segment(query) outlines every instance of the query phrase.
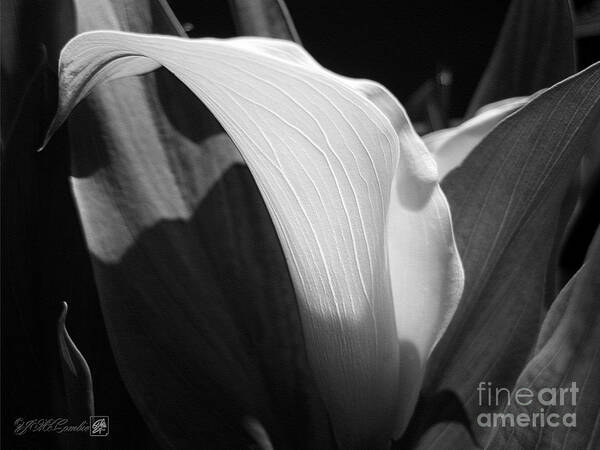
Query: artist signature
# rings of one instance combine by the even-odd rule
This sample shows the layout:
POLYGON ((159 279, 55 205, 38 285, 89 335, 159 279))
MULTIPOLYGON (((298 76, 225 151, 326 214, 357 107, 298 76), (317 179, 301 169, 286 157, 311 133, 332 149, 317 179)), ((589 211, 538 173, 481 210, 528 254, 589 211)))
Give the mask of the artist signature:
POLYGON ((90 428, 88 421, 84 420, 79 424, 73 424, 69 422, 69 419, 63 418, 39 418, 31 419, 17 418, 14 423, 14 433, 17 435, 23 435, 30 432, 39 433, 54 433, 77 432, 89 432, 90 428))

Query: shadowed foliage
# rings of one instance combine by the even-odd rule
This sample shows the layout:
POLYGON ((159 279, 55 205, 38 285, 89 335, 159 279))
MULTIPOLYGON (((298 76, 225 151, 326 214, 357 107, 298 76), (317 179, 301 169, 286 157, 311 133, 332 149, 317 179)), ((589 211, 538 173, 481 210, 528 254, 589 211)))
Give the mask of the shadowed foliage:
POLYGON ((495 429, 489 448, 493 449, 521 447, 562 449, 583 448, 594 449, 600 445, 600 388, 596 382, 600 377, 600 232, 598 229, 583 266, 562 291, 548 312, 535 346, 535 354, 525 367, 514 386, 513 393, 524 387, 538 393, 545 388, 573 389, 566 396, 556 395, 553 405, 540 404, 539 397, 526 406, 513 401, 504 412, 515 414, 524 413, 530 415, 543 409, 547 417, 552 414, 558 414, 559 427, 527 427, 512 429, 506 427, 495 429), (568 413, 572 415, 568 423, 575 426, 565 426, 563 420, 568 413))
POLYGON ((472 117, 477 109, 489 103, 511 97, 530 95, 541 89, 549 87, 574 73, 576 69, 575 54, 575 44, 573 36, 573 21, 569 0, 513 0, 508 12, 493 54, 468 108, 466 117, 472 117))
MULTIPOLYGON (((3 55, 16 63, 3 65, 3 90, 15 94, 14 101, 3 103, 3 120, 21 110, 20 118, 2 130, 16 130, 10 143, 3 134, 3 201, 3 206, 14 214, 3 216, 3 255, 11 255, 11 283, 3 300, 3 324, 9 326, 10 346, 3 347, 4 359, 23 362, 3 383, 14 397, 3 403, 3 418, 68 416, 68 405, 78 401, 74 389, 63 390, 55 335, 61 300, 70 301, 69 330, 87 360, 94 378, 97 413, 111 415, 111 432, 103 444, 113 448, 154 447, 153 436, 168 447, 174 439, 180 448, 195 442, 227 448, 252 445, 252 438, 244 429, 244 413, 256 415, 273 435, 271 439, 281 448, 303 447, 318 439, 325 448, 330 435, 327 417, 317 396, 307 366, 295 298, 276 235, 247 169, 234 170, 222 181, 221 176, 241 159, 232 143, 206 109, 166 71, 123 82, 113 93, 100 89, 74 114, 68 129, 61 130, 43 153, 34 153, 55 106, 55 55, 68 36, 64 25, 57 34, 55 17, 73 18, 72 33, 101 28, 123 29, 140 32, 182 33, 164 1, 97 2, 77 0, 71 10, 67 1, 56 8, 38 9, 38 2, 9 2, 3 3, 3 33, 27 35, 30 40, 3 39, 3 55), (88 242, 115 231, 112 241, 118 248, 123 236, 99 206, 104 198, 121 213, 129 206, 142 218, 137 238, 161 219, 160 211, 149 224, 142 208, 148 205, 151 216, 161 195, 149 189, 146 199, 127 189, 140 180, 174 192, 190 211, 181 218, 184 223, 193 216, 193 210, 203 205, 202 217, 184 227, 189 239, 169 233, 161 240, 146 242, 137 258, 110 265, 92 257, 100 295, 99 301, 68 182, 69 171, 83 224, 91 211, 97 215, 87 229, 88 242), (157 261, 173 276, 165 291, 150 291, 153 270, 147 245, 156 249, 157 261), (164 169, 174 184, 168 185, 151 170, 144 180, 143 167, 164 169), (149 278, 135 289, 127 275, 133 268, 149 278), (173 323, 154 315, 156 308, 174 312, 173 323), (141 392, 164 385, 163 397, 155 393, 142 399, 141 392), (135 327, 119 328, 135 312, 135 327), (122 376, 137 405, 133 406, 121 382, 122 376), (41 72, 38 67, 45 62, 44 42, 51 60, 41 72), (151 425, 150 433, 139 417, 138 408, 151 425), (86 196, 96 188, 109 197, 86 196), (185 376, 197 389, 176 381, 185 376), (215 347, 214 332, 226 340, 215 347), (140 165, 126 158, 139 157, 140 165), (40 381, 39 372, 50 374, 40 381)), ((78 445, 50 434, 32 434, 11 440, 11 449, 78 445)))
MULTIPOLYGON (((486 409, 477 404, 476 386, 481 381, 490 381, 495 386, 512 387, 531 354, 546 306, 556 295, 554 255, 571 208, 565 208, 564 200, 584 149, 596 127, 600 96, 599 69, 597 65, 543 93, 497 126, 473 151, 461 166, 449 174, 443 183, 452 208, 457 240, 465 266, 466 280, 465 292, 458 311, 448 331, 433 354, 425 386, 427 390, 450 389, 459 394, 472 418, 486 409)), ((430 431, 422 446, 435 445, 440 448, 455 448, 469 442, 468 435, 458 427, 440 425, 430 431)), ((485 429, 475 428, 476 433, 484 444, 489 436, 485 429)))
MULTIPOLYGON (((121 375, 137 407, 161 446, 183 448, 197 445, 212 448, 239 448, 251 443, 242 426, 247 416, 257 418, 278 448, 329 447, 328 420, 312 382, 307 363, 295 297, 276 234, 252 179, 245 172, 233 171, 226 179, 222 176, 241 159, 235 147, 206 108, 165 69, 143 76, 115 81, 94 91, 68 120, 71 133, 72 184, 93 263, 108 334, 121 375), (173 221, 182 226, 162 227, 160 223, 173 221)), ((169 34, 181 33, 162 1, 96 2, 81 0, 76 2, 78 31, 102 28, 169 34)))

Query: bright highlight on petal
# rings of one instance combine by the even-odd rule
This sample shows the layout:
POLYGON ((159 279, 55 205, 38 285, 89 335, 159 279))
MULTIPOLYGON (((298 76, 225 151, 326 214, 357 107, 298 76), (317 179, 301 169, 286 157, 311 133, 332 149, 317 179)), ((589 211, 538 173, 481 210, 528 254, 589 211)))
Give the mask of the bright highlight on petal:
POLYGON ((375 83, 362 80, 357 82, 357 88, 368 96, 390 120, 398 135, 400 147, 400 159, 393 183, 388 215, 387 242, 398 339, 400 346, 400 398, 403 406, 399 412, 394 433, 394 438, 399 438, 407 425, 416 403, 427 360, 434 347, 446 329, 458 305, 464 285, 464 275, 461 261, 455 243, 447 201, 439 186, 436 165, 430 153, 414 130, 402 106, 386 89, 375 83))
POLYGON ((187 85, 208 107, 235 142, 253 174, 273 218, 297 292, 310 363, 327 406, 341 448, 378 448, 387 446, 394 430, 402 430, 414 406, 426 360, 454 311, 462 290, 463 276, 453 237, 449 208, 439 185, 435 161, 411 126, 402 108, 386 89, 372 82, 350 80, 323 69, 300 47, 289 42, 257 38, 195 40, 114 32, 87 32, 73 39, 62 51, 60 65, 60 107, 49 134, 55 130, 74 107, 95 85, 112 79, 143 73, 163 65, 187 85))
POLYGON ((423 140, 436 160, 441 179, 445 177, 450 171, 459 166, 486 135, 501 121, 520 108, 529 101, 530 97, 515 97, 488 104, 478 110, 473 118, 456 127, 435 131, 424 136, 423 140))

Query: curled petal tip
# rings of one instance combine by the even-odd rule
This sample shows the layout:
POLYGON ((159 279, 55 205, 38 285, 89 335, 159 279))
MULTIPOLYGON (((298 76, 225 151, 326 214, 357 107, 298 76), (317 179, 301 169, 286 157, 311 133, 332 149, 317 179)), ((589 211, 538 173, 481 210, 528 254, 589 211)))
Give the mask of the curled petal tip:
MULTIPOLYGON (((399 337, 414 343, 419 355, 425 360, 445 311, 453 305, 443 289, 449 267, 448 248, 455 250, 448 208, 439 186, 435 163, 414 131, 402 107, 385 88, 370 84, 376 97, 382 98, 381 106, 349 81, 320 67, 301 47, 287 42, 257 38, 224 40, 210 39, 187 39, 101 31, 79 35, 66 46, 61 55, 61 114, 63 118, 94 86, 112 78, 143 73, 162 64, 190 88, 221 123, 246 160, 272 216, 287 260, 298 299, 309 360, 341 448, 382 448, 390 441, 401 398, 399 382, 404 379, 412 385, 401 389, 409 392, 420 380, 411 366, 403 379, 399 337), (425 315, 427 327, 415 327, 411 320, 425 315), (401 180, 401 196, 396 191, 398 176, 401 180)), ((251 433, 260 438, 260 428, 250 427, 251 433)))
POLYGON ((243 422, 243 426, 246 431, 251 437, 253 439, 259 450, 273 450, 274 448, 268 435, 268 434, 260 422, 256 419, 252 417, 246 417, 243 422))

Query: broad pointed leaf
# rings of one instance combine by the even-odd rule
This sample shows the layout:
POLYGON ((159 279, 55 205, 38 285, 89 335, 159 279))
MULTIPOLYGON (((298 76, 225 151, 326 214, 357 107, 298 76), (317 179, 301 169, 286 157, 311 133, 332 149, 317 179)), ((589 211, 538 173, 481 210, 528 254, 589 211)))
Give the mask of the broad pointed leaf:
POLYGON ((600 387, 597 382, 600 377, 600 232, 597 232, 584 265, 560 294, 546 316, 536 347, 536 353, 521 373, 514 388, 511 403, 501 412, 518 417, 520 413, 531 420, 534 414, 543 410, 549 423, 544 427, 496 427, 489 449, 522 447, 527 448, 594 449, 600 445, 600 387), (533 393, 532 401, 523 401, 527 389, 533 393), (520 390, 521 397, 517 400, 514 395, 520 390))
MULTIPOLYGON (((234 145, 204 106, 166 70, 143 76, 116 81, 109 87, 101 87, 80 105, 69 121, 72 150, 72 185, 93 262, 102 309, 115 358, 129 392, 158 442, 164 447, 240 448, 253 442, 242 423, 250 415, 264 426, 276 448, 331 447, 328 419, 308 369, 296 302, 280 247, 262 200, 234 145)), ((104 28, 162 33, 182 33, 163 1, 75 1, 78 32, 104 28)))
POLYGON ((548 87, 573 74, 576 69, 572 14, 569 0, 512 0, 493 54, 468 108, 467 117, 472 117, 477 109, 487 104, 507 98, 519 96, 527 96, 548 87))
MULTIPOLYGON (((218 40, 208 39, 190 40, 110 32, 96 32, 78 36, 63 51, 61 59, 61 104, 50 132, 61 123, 72 108, 97 84, 153 70, 162 64, 181 79, 215 114, 247 160, 271 214, 283 245, 298 298, 311 366, 332 417, 338 441, 343 448, 376 448, 387 445, 394 428, 402 430, 414 405, 426 359, 453 314, 462 289, 462 267, 455 248, 448 206, 438 184, 434 161, 410 125, 402 108, 385 89, 371 82, 349 80, 324 70, 297 45, 275 40, 255 39, 218 40), (387 108, 394 108, 395 125, 387 117, 387 108), (378 99, 369 101, 369 92, 378 99)), ((126 233, 120 248, 100 234, 89 240, 92 253, 105 264, 126 260, 137 246, 126 233)), ((165 193, 161 204, 173 216, 181 206, 165 193)), ((136 188, 136 180, 126 180, 126 190, 157 191, 150 182, 136 188)), ((152 173, 166 165, 158 160, 149 163, 141 161, 142 172, 152 173)), ((255 411, 269 434, 273 425, 264 411, 255 411)), ((243 406, 253 405, 260 400, 250 392, 243 406)), ((123 216, 112 216, 112 224, 123 220, 123 216)), ((175 314, 173 306, 159 313, 175 314)), ((171 185, 165 174, 163 186, 171 185)))
MULTIPOLYGON (((597 124, 600 111, 600 68, 597 64, 543 92, 501 123, 474 149, 461 166, 447 176, 443 184, 452 208, 458 246, 465 264, 465 293, 453 322, 433 354, 425 387, 427 391, 453 390, 460 396, 472 418, 483 410, 477 403, 477 387, 480 382, 490 382, 498 386, 512 387, 535 344, 535 339, 547 304, 555 297, 553 257, 572 206, 572 201, 563 215, 563 202, 584 149, 597 124)), ((471 445, 467 433, 459 427, 450 424, 434 427, 422 442, 422 447, 456 448, 471 445)), ((489 430, 474 427, 481 441, 485 444, 489 430)))

